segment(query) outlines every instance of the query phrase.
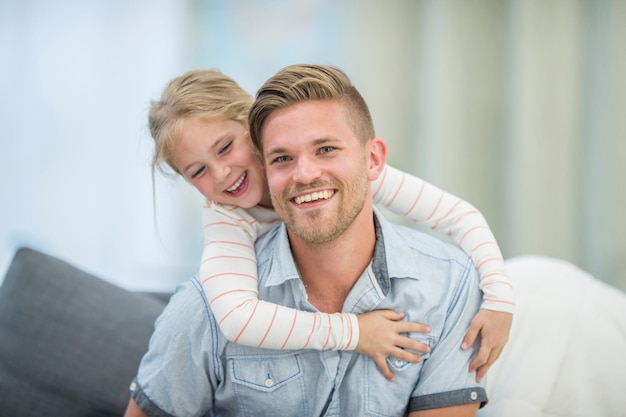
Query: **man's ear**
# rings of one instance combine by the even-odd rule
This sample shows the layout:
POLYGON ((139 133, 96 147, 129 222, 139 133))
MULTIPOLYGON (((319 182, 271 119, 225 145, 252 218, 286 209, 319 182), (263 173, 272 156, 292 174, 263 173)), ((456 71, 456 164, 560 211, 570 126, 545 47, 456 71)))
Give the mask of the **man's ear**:
POLYGON ((386 144, 383 139, 377 137, 370 140, 366 146, 366 150, 368 161, 368 180, 371 181, 376 180, 383 170, 385 166, 387 157, 388 150, 386 144))

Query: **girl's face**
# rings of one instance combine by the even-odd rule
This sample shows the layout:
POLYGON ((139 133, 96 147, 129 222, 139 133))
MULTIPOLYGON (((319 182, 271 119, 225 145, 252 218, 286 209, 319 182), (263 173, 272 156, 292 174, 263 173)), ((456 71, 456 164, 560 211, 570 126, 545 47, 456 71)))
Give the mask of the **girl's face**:
POLYGON ((241 123, 228 119, 219 119, 207 120, 191 117, 183 121, 182 136, 174 152, 172 163, 192 185, 209 200, 222 204, 233 205, 249 209, 259 204, 271 206, 262 162, 252 149, 245 126, 241 123))

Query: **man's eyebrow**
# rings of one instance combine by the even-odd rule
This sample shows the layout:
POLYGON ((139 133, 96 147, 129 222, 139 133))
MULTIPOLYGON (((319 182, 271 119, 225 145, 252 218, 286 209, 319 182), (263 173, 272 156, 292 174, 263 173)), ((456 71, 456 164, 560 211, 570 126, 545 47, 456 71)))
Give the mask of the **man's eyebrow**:
MULTIPOLYGON (((339 142, 340 140, 338 138, 330 137, 324 137, 316 139, 312 142, 312 147, 315 147, 325 145, 331 143, 339 142)), ((288 153, 287 148, 283 147, 278 147, 271 149, 263 155, 266 159, 274 155, 284 154, 288 153)))
POLYGON ((323 145, 329 143, 337 142, 340 140, 339 139, 331 137, 325 137, 321 138, 314 140, 313 144, 314 146, 318 146, 323 145))
POLYGON ((265 158, 268 158, 272 156, 273 155, 283 154, 287 152, 287 150, 286 149, 282 147, 278 147, 278 148, 271 149, 271 150, 264 154, 265 158))

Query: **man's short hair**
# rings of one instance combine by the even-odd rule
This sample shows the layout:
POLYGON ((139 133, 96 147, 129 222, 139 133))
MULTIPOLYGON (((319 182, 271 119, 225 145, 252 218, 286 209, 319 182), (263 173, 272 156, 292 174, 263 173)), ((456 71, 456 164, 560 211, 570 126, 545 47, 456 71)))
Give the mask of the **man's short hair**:
POLYGON ((348 76, 341 69, 331 66, 308 64, 295 64, 284 68, 267 80, 257 93, 249 115, 250 135, 253 143, 262 154, 263 138, 262 132, 267 119, 274 111, 307 101, 315 100, 324 101, 339 100, 346 104, 349 122, 357 138, 364 144, 375 135, 372 119, 367 104, 357 89, 352 84, 348 76))

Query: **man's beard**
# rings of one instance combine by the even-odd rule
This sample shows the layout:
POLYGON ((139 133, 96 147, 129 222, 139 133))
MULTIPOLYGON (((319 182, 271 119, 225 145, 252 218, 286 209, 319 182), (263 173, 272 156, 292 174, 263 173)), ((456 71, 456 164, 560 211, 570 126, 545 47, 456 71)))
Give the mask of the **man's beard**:
POLYGON ((347 230, 362 211, 369 186, 369 181, 362 175, 357 178, 348 182, 345 188, 343 183, 326 185, 315 183, 310 184, 304 189, 300 187, 296 192, 301 193, 308 189, 323 188, 332 188, 337 190, 333 198, 339 197, 339 201, 334 202, 333 213, 329 213, 329 208, 327 207, 300 212, 292 207, 287 195, 293 195, 293 191, 284 192, 282 197, 278 198, 272 195, 273 204, 276 211, 282 219, 289 231, 304 242, 311 245, 324 245, 333 241, 347 230))

